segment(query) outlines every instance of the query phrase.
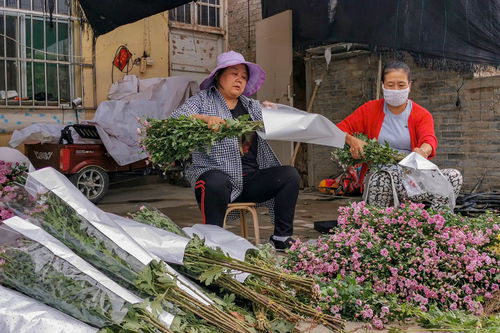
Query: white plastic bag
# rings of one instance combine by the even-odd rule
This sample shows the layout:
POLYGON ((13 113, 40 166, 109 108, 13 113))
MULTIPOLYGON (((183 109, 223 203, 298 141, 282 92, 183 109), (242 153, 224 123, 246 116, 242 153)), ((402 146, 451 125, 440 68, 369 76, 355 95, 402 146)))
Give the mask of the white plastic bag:
POLYGON ((438 166, 434 164, 417 153, 413 152, 398 163, 403 169, 403 184, 410 198, 426 193, 439 197, 448 198, 448 205, 452 211, 455 206, 455 196, 453 187, 446 176, 439 170, 438 166))
POLYGON ((120 81, 114 82, 111 86, 108 93, 108 99, 113 100, 120 100, 130 95, 137 94, 139 90, 139 81, 136 75, 127 75, 120 81))

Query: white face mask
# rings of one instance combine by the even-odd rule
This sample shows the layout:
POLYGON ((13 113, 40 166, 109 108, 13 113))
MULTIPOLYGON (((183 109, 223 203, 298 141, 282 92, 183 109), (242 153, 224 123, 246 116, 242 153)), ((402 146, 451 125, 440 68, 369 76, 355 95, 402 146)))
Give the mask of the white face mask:
POLYGON ((384 98, 385 102, 390 105, 396 107, 404 104, 407 102, 410 89, 409 87, 405 89, 397 90, 387 89, 382 86, 384 98))

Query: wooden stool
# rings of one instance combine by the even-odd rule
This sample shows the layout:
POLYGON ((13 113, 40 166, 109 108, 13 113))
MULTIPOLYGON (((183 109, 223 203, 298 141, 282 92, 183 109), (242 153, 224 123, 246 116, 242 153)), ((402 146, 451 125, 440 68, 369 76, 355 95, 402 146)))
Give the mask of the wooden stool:
POLYGON ((260 244, 260 234, 258 216, 256 209, 256 203, 248 202, 240 202, 238 203, 230 203, 227 208, 223 224, 223 228, 226 228, 226 224, 227 216, 233 211, 239 211, 240 217, 240 223, 241 233, 242 237, 247 238, 247 225, 245 217, 245 214, 247 211, 251 213, 253 220, 254 231, 255 239, 255 244, 258 245, 260 244))

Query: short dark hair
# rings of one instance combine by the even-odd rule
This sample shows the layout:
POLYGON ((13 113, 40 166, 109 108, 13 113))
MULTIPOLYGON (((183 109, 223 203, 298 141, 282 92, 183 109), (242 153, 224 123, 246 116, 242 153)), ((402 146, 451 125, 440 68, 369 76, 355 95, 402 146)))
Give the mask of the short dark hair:
POLYGON ((411 71, 409 67, 406 63, 399 61, 392 61, 385 64, 382 71, 381 81, 384 82, 385 75, 390 72, 398 70, 402 70, 403 71, 407 74, 408 80, 409 81, 411 81, 411 71))

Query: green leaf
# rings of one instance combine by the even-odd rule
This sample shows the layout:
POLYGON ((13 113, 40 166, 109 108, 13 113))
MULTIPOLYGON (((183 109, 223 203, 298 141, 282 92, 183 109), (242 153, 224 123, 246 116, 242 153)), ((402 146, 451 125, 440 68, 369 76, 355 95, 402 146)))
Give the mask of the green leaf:
POLYGON ((220 266, 214 266, 209 269, 201 274, 199 278, 200 281, 205 283, 207 286, 211 284, 221 276, 224 271, 224 269, 220 266))

